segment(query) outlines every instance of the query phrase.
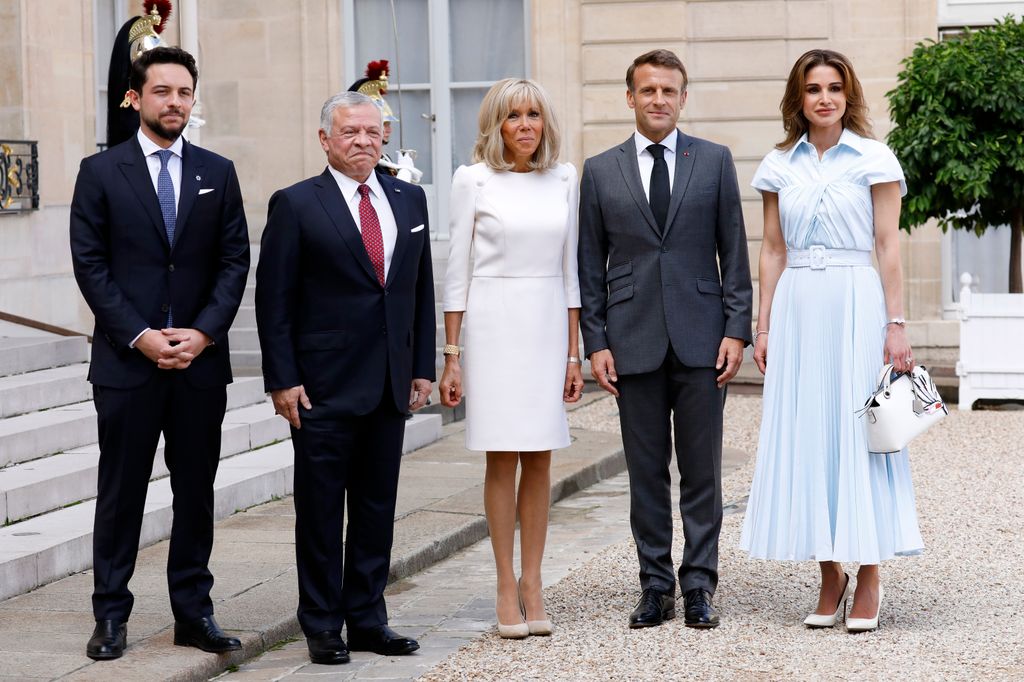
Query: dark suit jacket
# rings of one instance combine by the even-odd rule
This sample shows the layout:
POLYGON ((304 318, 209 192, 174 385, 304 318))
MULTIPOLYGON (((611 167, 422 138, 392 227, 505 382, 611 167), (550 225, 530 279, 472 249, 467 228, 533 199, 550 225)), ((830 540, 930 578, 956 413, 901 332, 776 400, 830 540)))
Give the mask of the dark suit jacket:
POLYGON ((633 136, 620 145, 587 160, 581 177, 579 267, 582 304, 581 325, 586 354, 611 348, 617 373, 629 375, 653 371, 662 364, 670 344, 681 363, 693 367, 714 367, 723 336, 750 341, 752 289, 745 231, 734 164, 727 147, 678 133, 674 180, 665 231, 659 231, 641 182, 633 136))
POLYGON ((159 368, 130 344, 144 328, 160 329, 166 327, 168 308, 172 309, 174 327, 200 329, 214 340, 184 372, 191 385, 202 388, 228 384, 232 381, 227 334, 242 298, 249 267, 248 232, 236 173, 232 161, 185 142, 182 151, 182 175, 173 248, 169 245, 157 197, 138 139, 134 138, 82 161, 71 206, 70 238, 75 277, 96 319, 89 379, 96 385, 128 389, 143 384, 159 368))
POLYGON ((389 392, 400 412, 407 412, 412 378, 435 379, 435 313, 426 198, 422 188, 380 173, 376 174, 391 206, 398 229, 393 257, 384 287, 378 281, 356 225, 333 177, 326 168, 324 173, 277 192, 271 197, 257 271, 256 309, 266 391, 303 385, 313 406, 311 417, 322 418, 362 415, 374 410, 389 392))

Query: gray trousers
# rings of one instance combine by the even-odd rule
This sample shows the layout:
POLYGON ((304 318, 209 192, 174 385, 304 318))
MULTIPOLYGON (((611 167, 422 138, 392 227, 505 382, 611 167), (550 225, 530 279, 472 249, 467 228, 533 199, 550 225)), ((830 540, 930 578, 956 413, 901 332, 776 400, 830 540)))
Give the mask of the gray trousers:
POLYGON ((675 578, 672 554, 673 528, 670 469, 674 431, 677 464, 680 474, 680 508, 685 539, 682 561, 678 573, 682 593, 700 587, 713 594, 718 582, 718 544, 722 518, 721 468, 723 413, 726 391, 717 387, 715 380, 719 372, 713 368, 694 368, 681 365, 671 348, 662 366, 654 372, 618 377, 620 422, 631 491, 630 521, 639 559, 641 589, 655 588, 674 595, 675 578))

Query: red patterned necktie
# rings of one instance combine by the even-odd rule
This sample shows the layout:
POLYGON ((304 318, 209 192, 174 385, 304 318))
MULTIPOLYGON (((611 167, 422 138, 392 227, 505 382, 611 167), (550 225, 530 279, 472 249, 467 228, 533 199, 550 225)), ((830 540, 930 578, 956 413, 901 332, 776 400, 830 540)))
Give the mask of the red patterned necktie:
POLYGON ((380 284, 384 285, 384 250, 382 233, 377 213, 372 204, 369 197, 370 188, 364 184, 358 185, 358 191, 361 197, 359 205, 360 226, 363 242, 380 284))

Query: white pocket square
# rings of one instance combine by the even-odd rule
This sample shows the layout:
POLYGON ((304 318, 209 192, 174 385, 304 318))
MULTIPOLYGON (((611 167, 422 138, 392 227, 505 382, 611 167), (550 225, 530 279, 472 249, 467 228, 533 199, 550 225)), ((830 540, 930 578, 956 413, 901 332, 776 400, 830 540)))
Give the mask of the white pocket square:
POLYGON ((199 195, 203 195, 210 192, 214 191, 214 189, 212 188, 206 188, 204 189, 200 189, 198 193, 199 195))
POLYGON ((424 224, 420 224, 410 230, 410 233, 413 233, 421 231, 424 229, 424 224))

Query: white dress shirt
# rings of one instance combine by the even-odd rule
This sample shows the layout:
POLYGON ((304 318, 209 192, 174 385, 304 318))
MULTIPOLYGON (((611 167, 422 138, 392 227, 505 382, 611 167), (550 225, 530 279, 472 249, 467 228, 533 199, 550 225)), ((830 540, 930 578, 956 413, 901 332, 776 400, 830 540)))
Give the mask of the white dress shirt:
POLYGON ((359 184, 365 184, 370 188, 369 199, 377 214, 381 229, 384 251, 384 276, 386 281, 395 247, 397 236, 397 225, 389 202, 375 172, 371 172, 365 183, 360 183, 328 165, 329 169, 337 184, 354 222, 361 233, 362 229, 359 212, 359 204, 361 200, 358 190, 359 184))
MULTIPOLYGON (((145 156, 154 191, 158 194, 158 177, 162 164, 158 153, 162 148, 146 136, 140 126, 137 132, 137 139, 145 156)), ((172 154, 168 161, 167 166, 174 190, 176 214, 180 198, 183 138, 179 136, 169 148, 172 154)), ((151 328, 147 327, 141 331, 136 336, 129 344, 129 348, 134 348, 136 343, 141 336, 151 328)))
MULTIPOLYGON (((145 156, 153 185, 154 191, 158 191, 158 178, 161 167, 160 158, 157 154, 162 148, 146 136, 140 128, 137 132, 137 138, 145 156)), ((180 197, 182 166, 182 158, 183 138, 179 136, 168 149, 173 153, 168 162, 167 168, 170 175, 174 191, 176 212, 180 197)))
MULTIPOLYGON (((633 134, 635 143, 640 176, 645 194, 649 200, 650 179, 654 164, 654 158, 647 149, 648 146, 655 143, 644 136, 638 130, 633 134)), ((666 138, 659 143, 666 148, 664 155, 668 170, 670 193, 673 186, 674 179, 676 147, 679 133, 674 129, 666 138)))

